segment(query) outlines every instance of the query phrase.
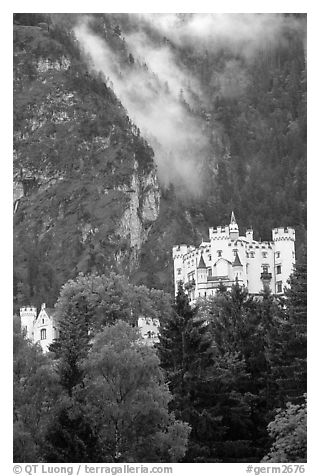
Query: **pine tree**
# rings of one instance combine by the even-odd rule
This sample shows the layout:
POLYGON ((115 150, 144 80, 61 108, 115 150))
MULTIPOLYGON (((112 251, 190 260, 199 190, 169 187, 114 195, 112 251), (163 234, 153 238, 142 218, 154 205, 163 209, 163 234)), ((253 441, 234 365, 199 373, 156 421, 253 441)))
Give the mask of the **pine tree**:
POLYGON ((54 343, 50 346, 50 350, 54 352, 55 356, 58 360, 58 372, 61 384, 67 391, 70 398, 72 395, 73 388, 81 382, 83 378, 83 371, 81 365, 82 361, 87 355, 90 345, 89 341, 90 339, 89 330, 90 328, 91 314, 88 310, 86 300, 83 298, 78 301, 75 307, 70 306, 67 313, 60 317, 59 324, 59 336, 54 343))
POLYGON ((206 430, 206 425, 211 423, 210 416, 206 414, 202 401, 202 395, 206 393, 205 387, 208 376, 208 370, 211 363, 211 342, 205 320, 197 315, 197 308, 191 308, 186 294, 180 284, 172 314, 160 327, 160 341, 157 347, 162 366, 166 373, 168 384, 173 397, 170 407, 175 413, 176 417, 190 424, 192 428, 189 440, 188 450, 184 461, 193 461, 195 457, 200 457, 208 451, 203 448, 207 439, 206 430))
POLYGON ((76 390, 79 385, 83 386, 84 374, 83 362, 87 357, 90 346, 90 325, 92 321, 92 313, 87 304, 86 298, 82 295, 75 304, 69 302, 67 307, 58 307, 57 311, 59 322, 59 336, 49 349, 57 360, 57 368, 58 379, 62 389, 61 395, 57 400, 56 405, 46 429, 45 438, 45 443, 43 448, 46 461, 54 463, 61 462, 94 462, 100 455, 98 438, 92 427, 92 423, 87 416, 82 404, 78 399, 76 390))
POLYGON ((208 361, 208 352, 210 345, 206 327, 203 319, 196 317, 197 309, 190 306, 188 298, 180 284, 178 290, 175 303, 173 307, 173 313, 169 316, 167 320, 161 323, 160 334, 160 341, 157 347, 159 354, 162 368, 166 371, 170 390, 175 397, 171 407, 180 408, 182 401, 186 399, 187 395, 190 390, 190 382, 196 374, 200 377, 206 361, 208 361))
POLYGON ((219 382, 219 386, 207 387, 207 393, 213 403, 211 413, 220 412, 221 420, 227 430, 213 444, 217 449, 217 455, 225 461, 240 461, 250 457, 254 461, 259 461, 269 444, 269 439, 267 431, 267 424, 273 416, 272 412, 277 398, 278 391, 276 383, 273 381, 272 364, 275 337, 279 323, 279 305, 266 288, 259 300, 249 296, 247 290, 236 283, 230 291, 222 290, 215 295, 205 309, 205 314, 210 322, 210 328, 213 344, 216 350, 212 372, 213 382, 219 382))
POLYGON ((279 405, 282 406, 289 401, 295 404, 303 403, 303 394, 307 392, 307 282, 307 268, 306 255, 304 254, 301 260, 297 265, 289 281, 290 287, 285 290, 285 294, 283 316, 279 330, 278 337, 278 352, 274 353, 273 366, 274 377, 278 383, 279 389, 279 405))

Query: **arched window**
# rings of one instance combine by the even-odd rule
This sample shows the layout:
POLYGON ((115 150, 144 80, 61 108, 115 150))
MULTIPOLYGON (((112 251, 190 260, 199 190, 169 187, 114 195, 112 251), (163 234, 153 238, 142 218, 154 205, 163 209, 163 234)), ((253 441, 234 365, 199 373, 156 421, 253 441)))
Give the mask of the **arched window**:
POLYGON ((46 338, 46 329, 41 329, 40 335, 41 339, 41 340, 45 340, 46 338))

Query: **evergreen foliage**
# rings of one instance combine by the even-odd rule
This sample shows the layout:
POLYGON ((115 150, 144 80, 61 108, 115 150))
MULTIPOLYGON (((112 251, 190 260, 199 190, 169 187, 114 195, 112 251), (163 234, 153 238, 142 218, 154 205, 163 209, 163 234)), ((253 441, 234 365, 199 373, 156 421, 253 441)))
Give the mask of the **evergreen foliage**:
POLYGON ((221 287, 215 297, 200 302, 192 309, 181 285, 171 310, 166 296, 162 293, 131 285, 121 276, 82 275, 63 286, 56 309, 59 318, 60 334, 47 356, 21 336, 19 325, 15 320, 14 407, 14 457, 16 461, 81 462, 160 461, 209 462, 259 462, 263 457, 286 462, 293 454, 297 461, 303 461, 305 444, 304 396, 306 328, 305 264, 298 264, 284 302, 275 299, 266 288, 257 300, 237 284, 229 291, 221 287), (160 340, 155 349, 144 346, 133 326, 139 316, 151 308, 161 321, 160 340), (289 432, 294 427, 294 436, 289 432))
POLYGON ((282 406, 289 401, 295 404, 303 403, 305 394, 307 390, 307 268, 306 253, 304 253, 289 281, 290 287, 285 290, 285 300, 284 298, 282 317, 278 331, 278 344, 274 350, 273 355, 273 378, 277 381, 280 391, 278 404, 282 406))

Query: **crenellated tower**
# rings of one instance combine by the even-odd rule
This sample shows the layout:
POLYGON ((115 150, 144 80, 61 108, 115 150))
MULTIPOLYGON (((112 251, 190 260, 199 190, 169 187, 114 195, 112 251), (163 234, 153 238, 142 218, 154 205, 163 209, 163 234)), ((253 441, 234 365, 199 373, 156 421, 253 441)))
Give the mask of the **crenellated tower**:
POLYGON ((30 306, 28 307, 24 307, 20 308, 21 328, 22 332, 26 332, 26 336, 29 340, 33 340, 34 333, 33 331, 34 327, 34 323, 37 317, 37 311, 36 307, 30 306))
POLYGON ((274 244, 274 265, 275 287, 275 292, 279 294, 283 292, 288 280, 294 269, 295 261, 295 230, 289 227, 285 228, 281 227, 272 230, 272 237, 274 244))

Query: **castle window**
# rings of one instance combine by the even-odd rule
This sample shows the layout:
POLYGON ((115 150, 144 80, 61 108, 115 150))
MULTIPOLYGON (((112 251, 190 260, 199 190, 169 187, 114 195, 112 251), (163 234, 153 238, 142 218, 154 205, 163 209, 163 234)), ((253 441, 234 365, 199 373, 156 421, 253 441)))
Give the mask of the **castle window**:
POLYGON ((181 268, 178 268, 177 273, 179 275, 181 275, 181 268))
POLYGON ((212 268, 208 268, 208 276, 212 276, 212 268))
POLYGON ((281 274, 281 265, 277 265, 276 268, 276 272, 277 274, 281 274))
POLYGON ((222 250, 218 250, 217 253, 219 258, 220 257, 222 256, 222 250))
POLYGON ((267 252, 262 252, 262 254, 263 258, 267 258, 267 252))
POLYGON ((211 255, 207 256, 209 257, 209 261, 213 260, 212 259, 211 255))
POLYGON ((278 250, 276 253, 276 258, 280 258, 280 253, 278 250))
POLYGON ((277 292, 280 293, 282 292, 282 281, 278 281, 280 282, 277 282, 277 292))
POLYGON ((250 257, 253 258, 254 258, 254 253, 252 250, 250 253, 250 257))
POLYGON ((42 324, 44 324, 44 319, 42 319, 42 324))
POLYGON ((268 273, 268 266, 264 266, 266 265, 262 266, 262 269, 263 273, 268 273))
POLYGON ((292 251, 292 258, 295 259, 295 253, 296 252, 292 251))
POLYGON ((40 336, 41 340, 45 340, 46 338, 46 329, 41 329, 40 334, 40 336))

